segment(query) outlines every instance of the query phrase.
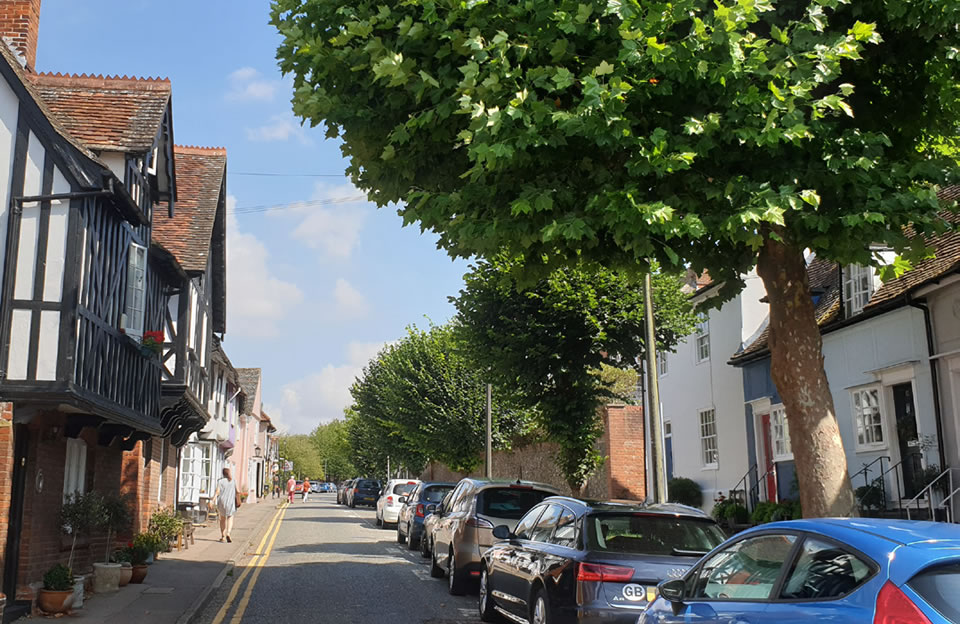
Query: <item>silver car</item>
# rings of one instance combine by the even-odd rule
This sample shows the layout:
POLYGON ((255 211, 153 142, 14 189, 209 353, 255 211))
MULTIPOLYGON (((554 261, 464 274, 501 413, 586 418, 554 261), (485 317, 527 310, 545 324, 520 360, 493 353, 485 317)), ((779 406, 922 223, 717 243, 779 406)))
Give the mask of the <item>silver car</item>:
POLYGON ((495 526, 506 525, 512 530, 523 515, 546 497, 562 494, 557 488, 544 484, 517 480, 513 482, 475 479, 468 478, 460 481, 451 495, 449 507, 445 505, 442 513, 435 522, 432 538, 432 553, 431 576, 438 578, 447 575, 449 592, 454 595, 464 594, 470 580, 480 576, 483 554, 495 541, 492 531, 495 526))

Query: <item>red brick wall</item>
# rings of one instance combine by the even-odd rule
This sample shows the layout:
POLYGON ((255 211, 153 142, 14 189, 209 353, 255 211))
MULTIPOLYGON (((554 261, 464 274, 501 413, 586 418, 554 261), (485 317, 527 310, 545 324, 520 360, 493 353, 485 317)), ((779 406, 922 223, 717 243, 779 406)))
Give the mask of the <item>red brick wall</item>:
POLYGON ((26 58, 28 67, 32 69, 35 67, 41 0, 0 0, 0 35, 11 40, 15 48, 26 58))
POLYGON ((155 438, 149 441, 138 443, 135 449, 123 454, 121 490, 135 495, 136 518, 134 524, 134 531, 145 531, 148 527, 150 516, 160 508, 171 508, 175 505, 178 451, 167 439, 155 438))
MULTIPOLYGON (((12 489, 12 477, 14 454, 13 403, 0 403, 0 587, 3 587, 3 573, 6 561, 5 557, 12 489)), ((0 597, 4 597, 1 592, 0 597)))
POLYGON ((608 490, 610 499, 644 500, 646 495, 644 413, 642 406, 630 405, 617 406, 613 405, 607 407, 604 413, 605 445, 609 456, 608 463, 608 490))

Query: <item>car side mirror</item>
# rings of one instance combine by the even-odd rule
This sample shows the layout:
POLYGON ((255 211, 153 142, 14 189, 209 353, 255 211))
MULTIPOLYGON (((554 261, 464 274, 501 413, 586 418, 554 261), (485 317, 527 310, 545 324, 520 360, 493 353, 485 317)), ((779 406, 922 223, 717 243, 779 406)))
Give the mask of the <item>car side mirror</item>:
POLYGON ((685 580, 679 579, 673 579, 661 582, 658 586, 658 594, 668 601, 674 604, 682 603, 686 588, 685 580))
POLYGON ((401 496, 398 500, 399 504, 403 504, 407 503, 408 499, 408 497, 406 496, 401 496))
POLYGON ((441 509, 435 504, 431 504, 426 507, 426 513, 428 514, 437 513, 441 509))
POLYGON ((500 540, 507 540, 512 538, 513 534, 507 525, 498 525, 493 529, 492 533, 494 537, 500 540))

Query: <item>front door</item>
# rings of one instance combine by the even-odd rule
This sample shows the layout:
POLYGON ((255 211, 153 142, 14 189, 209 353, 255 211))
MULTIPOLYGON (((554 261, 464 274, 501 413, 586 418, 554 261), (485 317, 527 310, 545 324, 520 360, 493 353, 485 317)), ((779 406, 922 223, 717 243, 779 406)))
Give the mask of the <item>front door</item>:
POLYGON ((15 600, 18 572, 25 486, 27 455, 29 444, 29 433, 26 425, 14 425, 14 462, 6 548, 2 590, 7 597, 8 605, 12 605, 15 600))
POLYGON ((905 498, 914 498, 923 486, 922 481, 923 472, 922 459, 922 450, 919 439, 912 384, 908 382, 892 386, 898 443, 901 461, 905 498))
POLYGON ((766 500, 773 502, 777 501, 777 487, 773 448, 771 433, 771 415, 769 413, 761 415, 762 433, 761 438, 762 454, 761 473, 764 477, 766 494, 766 500))

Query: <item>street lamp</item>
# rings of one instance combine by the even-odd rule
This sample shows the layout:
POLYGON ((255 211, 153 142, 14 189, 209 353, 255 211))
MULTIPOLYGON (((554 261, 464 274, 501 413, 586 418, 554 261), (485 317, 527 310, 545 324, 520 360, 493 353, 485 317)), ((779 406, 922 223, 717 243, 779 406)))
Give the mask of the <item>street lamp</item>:
POLYGON ((259 446, 255 446, 254 453, 255 457, 257 458, 261 458, 262 454, 262 450, 259 446))

